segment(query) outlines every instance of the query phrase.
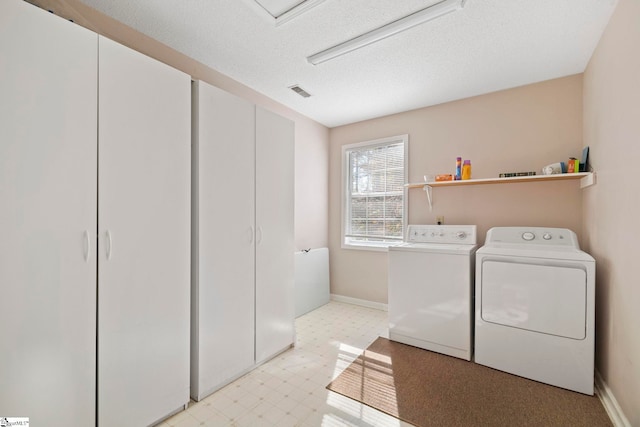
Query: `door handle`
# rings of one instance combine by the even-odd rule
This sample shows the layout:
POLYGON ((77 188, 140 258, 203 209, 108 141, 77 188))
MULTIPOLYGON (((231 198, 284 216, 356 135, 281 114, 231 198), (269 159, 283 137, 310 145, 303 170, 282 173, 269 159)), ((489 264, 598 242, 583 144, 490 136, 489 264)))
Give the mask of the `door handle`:
POLYGON ((260 244, 263 238, 263 232, 261 226, 259 226, 257 227, 256 238, 256 243, 259 244, 260 244))
POLYGON ((253 243, 254 230, 253 226, 250 226, 248 230, 249 242, 250 244, 253 243))
POLYGON ((89 231, 85 230, 83 234, 84 236, 83 248, 84 252, 84 258, 85 262, 89 262, 90 252, 90 242, 89 231))
POLYGON ((106 259, 110 261, 112 254, 112 238, 111 233, 108 229, 105 233, 106 240, 105 243, 106 259))

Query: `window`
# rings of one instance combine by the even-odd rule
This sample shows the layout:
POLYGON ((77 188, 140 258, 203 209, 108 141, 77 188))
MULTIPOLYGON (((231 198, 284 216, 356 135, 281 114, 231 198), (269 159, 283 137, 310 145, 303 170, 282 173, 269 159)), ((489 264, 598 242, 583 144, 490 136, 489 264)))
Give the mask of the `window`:
POLYGON ((343 146, 343 246, 384 248, 403 239, 406 221, 406 191, 405 187, 407 171, 408 134, 376 140, 343 146))

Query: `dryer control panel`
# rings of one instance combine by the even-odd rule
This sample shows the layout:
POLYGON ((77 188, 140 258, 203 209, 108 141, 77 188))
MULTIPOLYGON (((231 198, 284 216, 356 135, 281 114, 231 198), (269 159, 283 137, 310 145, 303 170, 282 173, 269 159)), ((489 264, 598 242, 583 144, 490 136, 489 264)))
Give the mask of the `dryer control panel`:
POLYGON ((476 225, 408 225, 405 242, 412 243, 431 243, 454 244, 466 244, 473 245, 477 244, 476 225))
POLYGON ((547 247, 565 247, 579 249, 579 246, 576 235, 573 231, 565 228, 522 227, 496 227, 489 230, 486 238, 485 245, 494 244, 543 245, 547 247))

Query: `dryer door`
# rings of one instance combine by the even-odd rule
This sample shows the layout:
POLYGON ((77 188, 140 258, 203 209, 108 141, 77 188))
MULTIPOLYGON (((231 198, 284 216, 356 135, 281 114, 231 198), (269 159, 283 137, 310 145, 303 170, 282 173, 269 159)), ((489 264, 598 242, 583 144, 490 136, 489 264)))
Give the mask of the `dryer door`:
POLYGON ((587 275, 583 266, 573 263, 565 265, 551 263, 539 264, 516 261, 509 259, 485 259, 482 263, 481 302, 481 316, 484 321, 531 331, 581 340, 586 337, 586 299, 587 275))

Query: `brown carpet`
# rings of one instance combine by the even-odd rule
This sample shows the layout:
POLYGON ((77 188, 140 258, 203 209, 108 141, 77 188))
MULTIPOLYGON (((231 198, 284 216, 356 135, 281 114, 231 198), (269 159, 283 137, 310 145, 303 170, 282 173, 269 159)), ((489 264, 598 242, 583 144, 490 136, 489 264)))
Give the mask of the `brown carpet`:
POLYGON ((612 426, 610 419, 598 398, 532 381, 470 362, 391 341, 380 337, 326 388, 417 426, 590 426, 612 426))

